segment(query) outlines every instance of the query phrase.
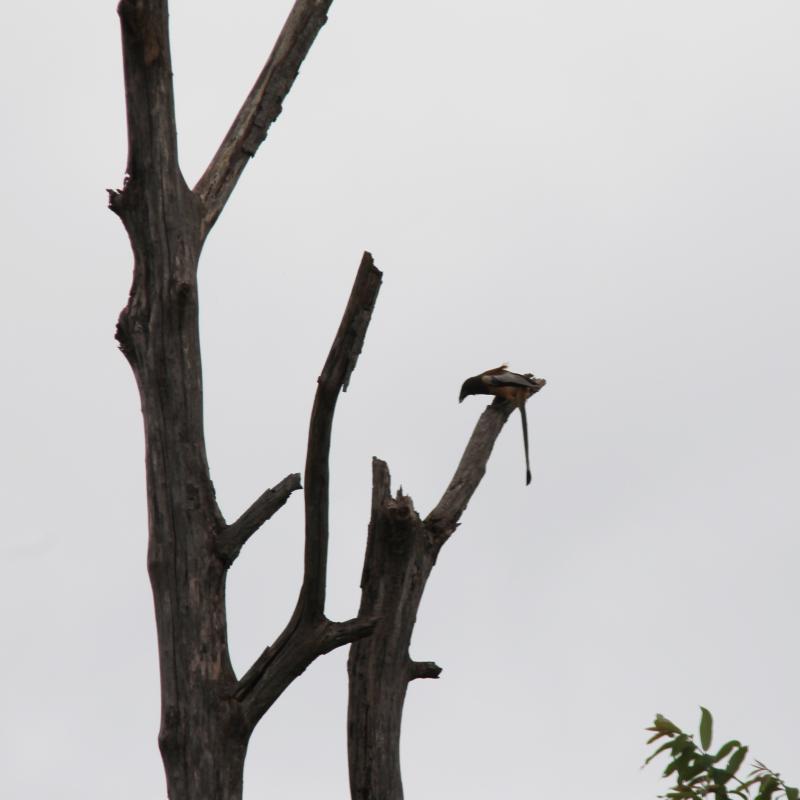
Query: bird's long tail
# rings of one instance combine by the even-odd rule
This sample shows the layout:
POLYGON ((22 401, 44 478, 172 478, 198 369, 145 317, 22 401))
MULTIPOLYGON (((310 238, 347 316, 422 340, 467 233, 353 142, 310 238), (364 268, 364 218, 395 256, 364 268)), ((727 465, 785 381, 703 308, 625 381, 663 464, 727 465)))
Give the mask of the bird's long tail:
POLYGON ((529 452, 529 445, 527 419, 525 405, 523 402, 519 408, 521 416, 523 435, 525 456, 526 468, 526 485, 529 485, 532 479, 530 467, 529 452))

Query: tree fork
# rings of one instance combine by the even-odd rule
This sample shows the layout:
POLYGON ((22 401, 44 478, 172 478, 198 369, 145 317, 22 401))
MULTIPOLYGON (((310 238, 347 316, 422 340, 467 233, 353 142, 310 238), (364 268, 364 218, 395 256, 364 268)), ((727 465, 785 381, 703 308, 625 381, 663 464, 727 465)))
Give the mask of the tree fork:
POLYGON ((348 756, 352 800, 403 800, 400 760, 400 739, 403 707, 409 682, 419 678, 438 678, 442 668, 432 662, 416 662, 409 657, 409 646, 424 589, 441 548, 455 530, 467 505, 483 476, 494 444, 514 406, 497 398, 481 415, 451 481, 434 510, 423 520, 418 516, 411 499, 400 491, 392 498, 388 466, 383 461, 373 458, 373 483, 370 524, 361 583, 362 597, 359 615, 371 615, 378 619, 373 635, 351 645, 348 663, 349 687, 348 718, 348 756))
POLYGON ((128 132, 128 160, 123 190, 110 192, 109 205, 125 224, 135 260, 130 298, 118 321, 117 338, 138 383, 144 417, 149 529, 148 561, 158 633, 162 709, 159 739, 171 800, 241 800, 244 757, 252 729, 284 690, 316 657, 344 644, 359 641, 350 657, 350 768, 354 796, 364 800, 399 800, 402 796, 399 767, 400 717, 409 680, 439 675, 434 663, 411 661, 408 646, 423 589, 440 549, 452 532, 482 476, 494 442, 512 408, 496 401, 481 417, 447 491, 430 515, 421 522, 407 496, 390 499, 388 469, 376 461, 372 519, 364 573, 362 603, 358 618, 334 623, 324 615, 328 534, 329 449, 332 421, 339 392, 345 390, 362 345, 382 276, 365 252, 339 329, 319 381, 310 423, 305 475, 306 541, 303 582, 293 615, 282 632, 238 681, 229 659, 224 585, 228 568, 250 536, 300 487, 296 473, 261 495, 237 521, 227 526, 217 505, 207 463, 202 412, 202 383, 198 315, 197 268, 202 245, 246 166, 266 136, 327 13, 332 0, 296 0, 266 64, 195 190, 189 190, 179 169, 166 0, 121 0, 118 9, 121 22, 128 132))
POLYGON ((261 495, 237 521, 227 526, 217 504, 207 461, 204 432, 198 310, 197 269, 203 243, 245 167, 266 136, 320 27, 331 0, 296 0, 271 55, 198 186, 190 191, 179 168, 166 0, 121 0, 118 7, 121 26, 127 112, 128 158, 123 189, 109 192, 109 206, 122 220, 130 239, 134 260, 131 294, 117 324, 117 338, 137 381, 144 420, 148 510, 148 565, 156 616, 161 684, 161 721, 159 741, 170 800, 240 800, 247 742, 256 723, 282 692, 317 656, 371 633, 375 620, 362 617, 337 624, 324 618, 325 560, 327 545, 328 445, 335 401, 355 363, 380 283, 380 275, 366 254, 342 323, 346 347, 337 351, 335 340, 320 410, 313 413, 305 484, 324 506, 307 508, 305 576, 295 614, 278 639, 240 682, 233 671, 228 650, 225 593, 226 571, 249 537, 300 487, 296 473, 261 495), (314 430, 328 430, 324 446, 315 443, 314 430))

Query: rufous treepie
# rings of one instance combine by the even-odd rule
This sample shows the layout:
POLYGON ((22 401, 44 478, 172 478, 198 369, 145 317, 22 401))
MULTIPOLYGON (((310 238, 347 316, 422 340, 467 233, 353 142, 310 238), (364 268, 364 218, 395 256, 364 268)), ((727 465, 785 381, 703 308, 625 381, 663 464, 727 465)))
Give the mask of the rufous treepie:
POLYGON ((545 379, 537 378, 531 373, 521 374, 508 371, 505 364, 497 368, 485 371, 479 375, 467 379, 462 385, 459 397, 459 403, 468 395, 483 394, 493 395, 513 403, 519 410, 521 415, 526 464, 526 485, 531 483, 527 421, 525 406, 527 399, 540 390, 546 383, 545 379))

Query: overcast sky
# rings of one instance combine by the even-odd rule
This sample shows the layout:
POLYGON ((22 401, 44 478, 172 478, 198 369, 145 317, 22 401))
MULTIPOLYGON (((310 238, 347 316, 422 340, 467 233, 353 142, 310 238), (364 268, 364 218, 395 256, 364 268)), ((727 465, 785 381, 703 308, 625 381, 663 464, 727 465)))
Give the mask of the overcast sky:
MULTIPOLYGON (((369 510, 371 456, 381 456, 424 515, 443 492, 484 401, 456 402, 462 379, 503 362, 547 378, 547 387, 529 402, 534 480, 526 489, 519 422, 511 418, 460 529, 441 553, 420 612, 411 655, 443 666, 441 680, 412 683, 406 708, 402 754, 407 799, 572 798, 647 800, 666 788, 654 767, 643 771, 645 728, 657 711, 694 730, 702 703, 714 712, 720 737, 744 739, 756 756, 798 784, 798 482, 800 386, 798 280, 800 193, 800 6, 793 0, 547 0, 337 0, 266 143, 251 163, 205 247, 200 278, 209 461, 223 513, 232 520, 265 488, 303 466, 307 422, 315 385, 364 248, 371 251, 385 279, 365 348, 334 423, 329 617, 354 616, 369 510)), ((106 208, 105 188, 121 187, 126 158, 120 44, 114 2, 14 3, 0 32, 2 289, 0 293, 0 470, 3 516, 0 575, 4 628, 0 691, 0 787, 7 798, 158 800, 167 794, 156 742, 159 708, 155 629, 145 564, 146 522, 142 425, 134 380, 112 337, 131 280, 131 255, 123 227, 106 208)), ((172 2, 171 20, 181 162, 190 185, 204 169, 274 42, 291 2, 172 2)), ((289 690, 256 730, 246 764, 245 798, 347 798, 345 650, 320 659, 289 690)), ((300 587, 302 500, 297 496, 243 551, 229 579, 231 647, 236 669, 242 672, 285 623, 300 587)))

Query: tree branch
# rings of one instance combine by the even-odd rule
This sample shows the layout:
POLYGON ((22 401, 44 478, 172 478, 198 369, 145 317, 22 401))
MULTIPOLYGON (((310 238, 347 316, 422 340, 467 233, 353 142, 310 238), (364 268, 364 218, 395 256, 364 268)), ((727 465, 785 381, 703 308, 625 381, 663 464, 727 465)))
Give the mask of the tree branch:
POLYGON ((411 661, 409 667, 409 676, 411 680, 418 679, 438 679, 443 669, 434 662, 423 662, 411 661))
POLYGON ((367 637, 373 632, 379 620, 376 616, 358 617, 342 622, 329 622, 320 641, 319 656, 344 645, 349 644, 367 637))
POLYGON ((301 488, 300 473, 294 473, 287 476, 275 486, 267 490, 233 523, 224 528, 217 540, 217 552, 227 565, 231 565, 238 555, 242 547, 251 536, 285 504, 292 493, 301 488))
POLYGON ((483 412, 477 423, 451 481, 437 505, 424 520, 424 524, 441 546, 455 530, 462 515, 485 473, 487 463, 497 438, 505 423, 515 407, 510 402, 497 398, 483 412))
MULTIPOLYGON (((156 182, 165 176, 171 177, 178 171, 177 140, 166 0, 121 0, 117 9, 121 24, 126 99, 128 143, 127 181, 148 180, 156 182)), ((110 207, 119 213, 124 191, 111 194, 110 207)))
POLYGON ((207 234, 221 212, 246 165, 266 137, 269 128, 282 111, 282 103, 297 76, 299 69, 319 31, 326 21, 332 0, 296 0, 269 58, 207 169, 193 190, 205 206, 203 233, 207 234))
POLYGON ((380 617, 374 634, 351 645, 349 659, 348 744, 351 792, 352 798, 379 798, 383 800, 400 800, 402 796, 399 744, 403 706, 409 682, 415 677, 433 677, 433 669, 410 660, 408 649, 424 588, 436 560, 438 548, 414 509, 410 498, 399 492, 392 497, 388 466, 374 457, 372 502, 366 553, 361 583, 362 593, 359 615, 380 617))
POLYGON ((233 695, 240 703, 249 726, 253 727, 297 676, 301 674, 316 658, 344 645, 352 643, 370 635, 378 622, 377 618, 364 616, 341 622, 334 622, 324 619, 317 624, 306 623, 290 624, 281 634, 273 645, 266 648, 238 683, 233 695))
POLYGON ((460 518, 483 476, 496 439, 514 408, 512 404, 498 398, 481 414, 451 481, 437 505, 424 521, 420 520, 409 497, 400 492, 392 498, 388 466, 383 462, 373 458, 372 508, 361 584, 362 596, 359 614, 379 617, 374 633, 351 647, 349 656, 348 747, 351 794, 352 798, 380 798, 384 800, 402 800, 403 794, 400 766, 400 728, 408 684, 414 679, 438 677, 442 669, 433 662, 416 662, 410 659, 408 650, 426 584, 442 546, 457 527, 460 518))
POLYGON ((305 474, 305 494, 306 535, 304 580, 298 605, 303 607, 303 614, 308 618, 322 618, 324 614, 328 537, 329 454, 333 417, 340 390, 345 390, 360 353, 380 287, 382 274, 374 265, 371 254, 364 252, 348 303, 322 372, 320 376, 310 421, 305 474))
POLYGON ((361 613, 358 618, 338 623, 331 622, 324 615, 328 537, 329 455, 332 423, 339 392, 345 388, 359 356, 381 284, 382 274, 374 265, 371 254, 364 252, 348 302, 318 383, 309 429, 304 491, 306 524, 304 580, 292 618, 273 644, 265 649, 237 685, 234 697, 241 702, 248 723, 254 725, 293 680, 318 656, 369 635, 377 625, 377 614, 361 613))

